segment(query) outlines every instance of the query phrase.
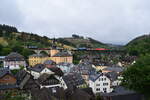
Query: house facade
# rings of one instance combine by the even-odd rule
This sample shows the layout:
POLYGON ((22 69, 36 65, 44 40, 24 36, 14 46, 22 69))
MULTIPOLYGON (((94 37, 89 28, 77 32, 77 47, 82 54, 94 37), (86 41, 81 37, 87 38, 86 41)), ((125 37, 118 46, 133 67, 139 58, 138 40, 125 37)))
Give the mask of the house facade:
POLYGON ((102 92, 107 93, 109 93, 113 90, 109 87, 111 86, 111 82, 109 78, 103 74, 101 73, 102 74, 95 75, 91 75, 89 79, 89 88, 90 86, 95 94, 98 93, 102 92))
POLYGON ((52 61, 56 62, 56 64, 63 62, 70 63, 74 62, 73 61, 73 57, 72 54, 68 51, 60 51, 56 49, 51 49, 50 52, 51 54, 47 56, 42 54, 34 54, 30 56, 29 57, 28 62, 29 60, 29 64, 30 66, 34 66, 34 65, 42 63, 42 64, 47 60, 54 60, 52 61))
POLYGON ((16 79, 14 75, 12 75, 9 69, 0 69, 0 85, 12 85, 16 84, 16 79))
POLYGON ((5 57, 4 64, 5 69, 7 67, 11 70, 16 69, 20 69, 21 66, 26 67, 26 65, 27 65, 25 60, 23 56, 16 52, 13 52, 11 53, 7 56, 5 57))

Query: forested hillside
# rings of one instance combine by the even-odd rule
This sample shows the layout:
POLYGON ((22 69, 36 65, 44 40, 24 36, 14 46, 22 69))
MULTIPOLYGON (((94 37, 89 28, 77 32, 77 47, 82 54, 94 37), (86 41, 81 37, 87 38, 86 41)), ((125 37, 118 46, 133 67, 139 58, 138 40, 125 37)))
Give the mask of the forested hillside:
POLYGON ((12 26, 4 25, 0 25, 0 55, 6 55, 10 53, 11 52, 18 52, 25 56, 26 57, 34 52, 27 48, 29 46, 34 46, 38 48, 48 48, 52 46, 53 44, 53 40, 55 40, 55 45, 58 47, 68 49, 80 47, 90 47, 95 48, 106 47, 108 46, 98 41, 91 38, 88 38, 86 39, 81 36, 75 35, 75 34, 70 38, 60 38, 56 39, 49 37, 51 38, 49 38, 45 36, 40 36, 36 34, 24 32, 19 32, 17 28, 12 26))
POLYGON ((138 37, 129 42, 125 47, 129 53, 129 54, 134 55, 138 55, 136 56, 143 55, 150 54, 150 35, 145 35, 138 37))

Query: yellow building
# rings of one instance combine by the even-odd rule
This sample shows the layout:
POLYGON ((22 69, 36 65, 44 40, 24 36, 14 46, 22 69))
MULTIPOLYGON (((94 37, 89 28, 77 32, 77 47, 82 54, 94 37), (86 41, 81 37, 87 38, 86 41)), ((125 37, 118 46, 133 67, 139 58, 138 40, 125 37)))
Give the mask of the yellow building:
POLYGON ((29 65, 32 66, 36 65, 37 64, 42 64, 47 60, 54 60, 52 61, 56 62, 56 64, 63 62, 72 63, 73 61, 73 57, 71 53, 65 51, 61 51, 60 53, 60 51, 55 49, 51 49, 50 52, 50 56, 48 56, 41 54, 34 54, 30 56, 29 57, 28 62, 29 60, 29 65))

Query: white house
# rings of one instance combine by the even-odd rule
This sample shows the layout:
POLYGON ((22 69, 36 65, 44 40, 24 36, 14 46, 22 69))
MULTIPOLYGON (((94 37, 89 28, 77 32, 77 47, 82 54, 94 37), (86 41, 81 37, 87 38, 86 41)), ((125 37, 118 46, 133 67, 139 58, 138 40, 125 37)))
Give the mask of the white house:
POLYGON ((26 62, 23 56, 15 52, 10 53, 9 55, 5 57, 4 62, 4 67, 6 68, 7 67, 11 70, 16 69, 20 69, 20 66, 22 66, 26 67, 26 62))
POLYGON ((95 94, 98 93, 102 92, 107 93, 113 92, 112 91, 111 87, 110 89, 111 82, 109 78, 102 73, 101 74, 93 75, 92 74, 89 78, 89 88, 90 86, 95 94))
POLYGON ((34 79, 38 79, 41 75, 45 73, 46 74, 54 74, 54 72, 52 72, 49 68, 45 67, 46 66, 42 64, 39 64, 35 65, 35 66, 28 69, 27 72, 29 72, 33 77, 34 75, 34 79))

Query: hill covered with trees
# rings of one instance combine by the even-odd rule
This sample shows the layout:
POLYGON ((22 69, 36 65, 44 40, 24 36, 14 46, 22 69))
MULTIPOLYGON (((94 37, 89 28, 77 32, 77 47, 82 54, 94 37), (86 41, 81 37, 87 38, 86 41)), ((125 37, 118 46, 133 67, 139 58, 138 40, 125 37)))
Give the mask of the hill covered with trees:
POLYGON ((129 42, 125 47, 127 51, 128 51, 130 55, 134 55, 138 56, 143 55, 150 54, 150 34, 148 35, 144 35, 136 38, 129 42))
POLYGON ((17 28, 13 26, 5 25, 1 25, 0 23, 0 55, 6 55, 10 53, 11 52, 17 52, 25 56, 26 57, 34 52, 29 49, 26 47, 33 46, 39 48, 48 48, 52 46, 53 44, 54 39, 55 41, 55 45, 58 47, 67 49, 69 48, 86 47, 93 47, 98 48, 102 47, 106 47, 108 46, 98 41, 91 38, 84 38, 81 36, 80 36, 73 34, 71 38, 59 38, 55 39, 53 38, 49 38, 46 36, 40 36, 36 34, 32 33, 23 32, 19 32, 17 28))

